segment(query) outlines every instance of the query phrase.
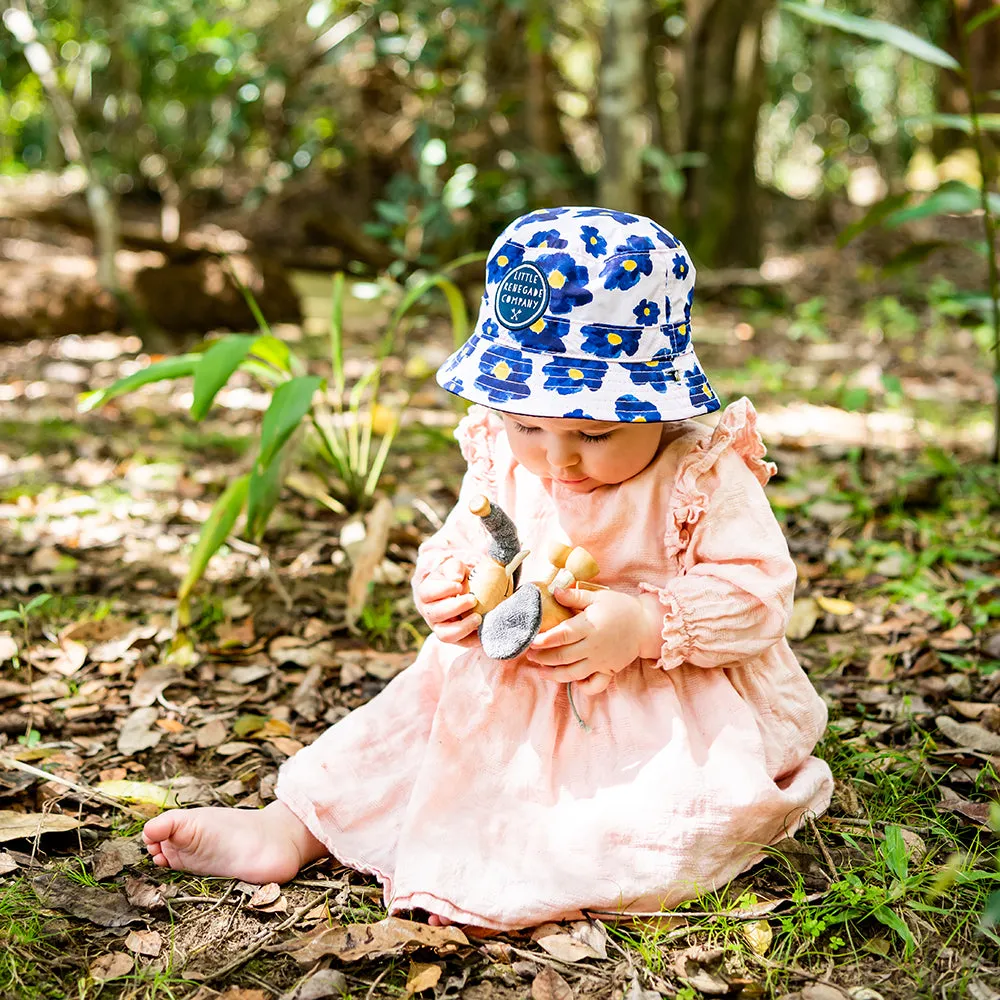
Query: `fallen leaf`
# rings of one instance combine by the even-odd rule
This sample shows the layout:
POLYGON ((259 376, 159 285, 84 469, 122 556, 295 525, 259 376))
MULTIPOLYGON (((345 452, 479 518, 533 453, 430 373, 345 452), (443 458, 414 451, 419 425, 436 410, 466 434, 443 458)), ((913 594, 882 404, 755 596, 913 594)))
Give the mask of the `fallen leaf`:
POLYGON ((176 734, 184 732, 185 726, 179 720, 170 718, 157 719, 156 725, 161 729, 169 733, 176 734))
POLYGON ((801 994, 802 1000, 847 1000, 847 995, 839 989, 831 985, 823 983, 812 983, 803 987, 801 994))
POLYGON ((183 675, 173 667, 159 666, 150 668, 138 677, 131 689, 129 695, 129 704, 133 707, 149 707, 155 704, 158 698, 167 687, 183 679, 183 675))
POLYGON ((6 874, 17 869, 19 867, 17 862, 9 852, 0 850, 0 875, 6 874))
POLYGON ((684 950, 674 961, 674 970, 683 983, 707 995, 724 995, 730 993, 730 983, 722 976, 723 958, 723 949, 712 949, 701 945, 697 945, 684 950))
POLYGON ((433 988, 441 978, 442 970, 441 966, 433 963, 417 963, 411 961, 407 976, 405 995, 412 995, 433 988))
POLYGON ((228 730, 224 722, 219 719, 215 719, 200 727, 195 734, 195 742, 200 749, 204 749, 216 747, 225 742, 228 736, 228 730))
POLYGON ((137 864, 145 857, 145 853, 134 840, 126 838, 116 838, 102 843, 95 856, 93 864, 92 875, 98 881, 115 876, 121 872, 125 867, 137 864))
POLYGON ((101 956, 92 963, 89 970, 91 977, 98 981, 105 981, 125 976, 133 970, 134 964, 133 958, 125 952, 113 952, 101 956))
POLYGON ((773 931, 767 921, 762 920, 744 923, 741 927, 741 931, 754 953, 761 956, 765 955, 770 947, 773 937, 773 931))
POLYGON ((838 616, 845 616, 851 614, 856 610, 856 606, 852 602, 845 599, 827 597, 823 595, 816 595, 815 600, 820 609, 828 613, 838 616))
POLYGON ((938 810, 955 812, 965 817, 985 829, 989 827, 990 811, 990 804, 986 802, 974 802, 963 798, 947 786, 941 785, 940 789, 942 798, 937 806, 938 810))
POLYGON ((268 742, 284 755, 290 757, 303 748, 303 744, 297 740, 288 737, 276 736, 269 739, 268 742))
POLYGON ((572 989, 563 977, 554 969, 550 966, 545 966, 532 982, 531 993, 532 1000, 573 1000, 574 995, 572 989))
POLYGON ((972 702, 953 700, 949 700, 947 704, 966 718, 974 720, 979 718, 984 712, 994 707, 989 703, 972 702))
POLYGON ((217 630, 217 644, 220 649, 237 646, 247 647, 253 644, 255 637, 253 617, 251 615, 238 624, 224 624, 219 626, 217 630))
POLYGON ((563 962, 572 963, 587 958, 596 958, 600 957, 590 945, 577 939, 566 933, 558 933, 540 937, 535 941, 544 951, 563 962))
POLYGON ((645 990, 640 984, 637 976, 633 975, 631 985, 623 1000, 662 1000, 661 994, 655 991, 649 990, 645 990))
POLYGON ((340 925, 332 927, 321 927, 296 939, 271 946, 267 950, 290 953, 295 960, 304 964, 313 962, 326 955, 333 955, 345 962, 352 962, 364 958, 393 954, 412 947, 429 947, 441 953, 447 954, 469 943, 464 933, 456 926, 436 927, 394 917, 389 917, 376 923, 340 925))
POLYGON ((69 831, 77 828, 82 824, 75 818, 55 813, 20 813, 7 810, 0 810, 0 843, 21 839, 32 839, 43 834, 69 831))
POLYGON ((340 998, 347 994, 349 989, 345 974, 338 970, 323 969, 316 972, 313 976, 301 983, 293 990, 284 994, 279 1000, 323 1000, 330 997, 340 998))
POLYGON ((155 805, 162 809, 176 807, 179 803, 174 793, 168 788, 148 782, 144 782, 125 780, 100 781, 95 787, 104 794, 117 800, 155 805))
POLYGON ((162 948, 162 937, 156 930, 144 930, 136 931, 132 930, 126 937, 125 946, 129 951, 149 957, 158 957, 162 948))
POLYGON ((271 1000, 271 994, 262 990, 256 989, 250 989, 233 986, 228 989, 223 993, 218 995, 217 1000, 271 1000))
POLYGON ((269 906, 275 902, 281 895, 281 890, 278 882, 272 882, 257 887, 248 901, 248 905, 253 908, 260 908, 269 906))
POLYGON ((989 754, 1000 754, 1000 734, 991 732, 979 724, 974 722, 960 723, 950 717, 944 715, 936 717, 935 721, 938 728, 947 738, 957 745, 989 754))
POLYGON ((136 922, 143 922, 143 915, 131 906, 124 895, 95 887, 82 885, 67 877, 50 873, 43 873, 32 879, 32 885, 42 905, 48 908, 62 910, 74 916, 104 927, 123 927, 136 922))
POLYGON ((236 719, 232 726, 232 730, 234 734, 240 737, 246 737, 262 729, 269 721, 267 716, 256 714, 247 714, 236 719))
POLYGON ((151 729, 159 715, 158 709, 153 707, 143 707, 135 710, 124 721, 117 743, 117 751, 126 756, 130 756, 140 751, 154 747, 159 743, 163 735, 163 731, 155 731, 151 729))
POLYGON ((830 525, 846 520, 853 514, 855 508, 849 503, 842 503, 826 500, 818 500, 810 505, 808 509, 809 516, 825 524, 830 525))
POLYGON ((59 644, 60 648, 59 652, 54 659, 49 662, 47 669, 56 672, 65 677, 72 676, 80 670, 87 658, 88 650, 86 645, 71 639, 60 638, 59 644))
POLYGON ((793 606, 786 629, 787 638, 794 641, 804 640, 812 631, 819 617, 819 611, 817 603, 813 598, 807 597, 794 600, 793 606))
POLYGON ((173 884, 163 884, 157 883, 145 877, 127 877, 124 886, 126 900, 132 905, 144 909, 158 909, 166 906, 166 900, 180 894, 177 886, 173 884))
POLYGON ((347 585, 346 618, 349 625, 353 625, 359 617, 367 599, 369 586, 373 581, 375 573, 385 554, 394 517, 394 511, 391 501, 385 497, 380 497, 365 519, 365 537, 352 554, 352 569, 347 585))
POLYGON ((322 667, 332 667, 336 661, 336 646, 331 640, 312 642, 290 636, 273 639, 268 648, 268 652, 277 664, 290 663, 306 668, 318 665, 322 667))

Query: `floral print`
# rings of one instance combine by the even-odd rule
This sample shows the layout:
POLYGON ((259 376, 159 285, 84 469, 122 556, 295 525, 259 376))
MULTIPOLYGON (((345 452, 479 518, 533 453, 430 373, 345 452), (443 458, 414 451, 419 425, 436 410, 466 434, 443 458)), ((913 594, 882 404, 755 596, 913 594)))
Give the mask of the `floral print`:
POLYGON ((618 358, 623 354, 634 355, 639 346, 641 330, 634 328, 606 326, 602 324, 595 324, 582 327, 580 332, 585 336, 581 347, 585 352, 604 358, 618 358))
POLYGON ((545 388, 554 390, 561 395, 576 393, 585 388, 596 390, 600 388, 609 365, 596 359, 576 358, 554 358, 551 362, 543 367, 542 371, 546 375, 545 388))
POLYGON ((634 314, 639 325, 644 326, 649 326, 654 325, 658 322, 659 312, 659 305, 644 298, 639 303, 633 310, 634 314))
POLYGON ((502 410, 545 417, 573 417, 603 421, 671 421, 711 412, 720 405, 693 351, 691 329, 695 268, 682 243, 655 221, 635 214, 600 208, 561 207, 536 211, 513 221, 494 241, 486 267, 486 284, 475 334, 444 363, 438 373, 438 382, 464 398, 502 410))

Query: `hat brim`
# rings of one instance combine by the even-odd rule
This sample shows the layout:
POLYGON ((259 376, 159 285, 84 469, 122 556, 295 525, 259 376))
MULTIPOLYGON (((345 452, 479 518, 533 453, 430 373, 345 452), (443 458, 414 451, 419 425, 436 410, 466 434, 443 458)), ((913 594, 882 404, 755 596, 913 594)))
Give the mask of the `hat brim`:
POLYGON ((585 419, 607 422, 663 422, 680 420, 715 412, 721 405, 700 365, 693 349, 645 362, 589 358, 571 358, 499 343, 496 339, 476 333, 437 370, 437 383, 455 395, 500 411, 528 416, 585 419))

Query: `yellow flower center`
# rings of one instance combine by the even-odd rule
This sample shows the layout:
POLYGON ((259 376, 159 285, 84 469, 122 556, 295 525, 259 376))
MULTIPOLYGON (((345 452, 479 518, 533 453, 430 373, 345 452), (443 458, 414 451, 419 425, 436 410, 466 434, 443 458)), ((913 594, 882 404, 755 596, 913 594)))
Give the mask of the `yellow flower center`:
POLYGON ((681 324, 678 328, 678 333, 683 336, 687 334, 687 329, 686 324, 681 324))
POLYGON ((548 248, 547 240, 543 240, 538 246, 541 248, 548 248))
POLYGON ((633 422, 646 422, 646 418, 641 415, 636 417, 635 418, 633 422))
POLYGON ((591 245, 596 245, 597 241, 597 237, 596 236, 592 236, 591 235, 590 240, 591 245))
POLYGON ((656 367, 658 363, 658 362, 654 360, 646 361, 646 365, 650 367, 656 367))
POLYGON ((649 316, 650 314, 650 310, 647 306, 644 310, 644 314, 645 316, 649 316))
POLYGON ((551 287, 557 289, 561 288, 565 285, 566 279, 562 273, 558 271, 555 271, 549 275, 548 280, 551 287))
POLYGON ((623 262, 622 266, 626 271, 630 272, 637 268, 637 263, 633 260, 630 259, 623 262))
POLYGON ((540 318, 528 328, 536 333, 541 333, 545 327, 545 320, 540 318))
POLYGON ((583 372, 578 369, 574 368, 568 370, 568 376, 574 380, 578 380, 583 378, 583 372))
POLYGON ((506 266, 510 259, 503 255, 502 255, 497 258, 497 263, 501 266, 506 266))
POLYGON ((608 340, 609 344, 616 346, 622 342, 622 336, 613 333, 608 335, 608 340))
POLYGON ((501 361, 493 368, 493 374, 502 380, 506 380, 511 373, 511 368, 506 361, 501 361))

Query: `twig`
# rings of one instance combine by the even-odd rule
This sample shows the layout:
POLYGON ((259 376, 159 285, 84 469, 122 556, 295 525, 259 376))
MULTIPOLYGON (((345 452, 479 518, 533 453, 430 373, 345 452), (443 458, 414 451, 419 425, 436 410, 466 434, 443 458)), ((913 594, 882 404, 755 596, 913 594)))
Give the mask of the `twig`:
POLYGON ((815 836, 820 850, 826 863, 830 873, 831 881, 837 881, 839 876, 833 860, 820 833, 814 818, 811 814, 807 814, 806 819, 815 836))
MULTIPOLYGON (((673 910, 637 912, 621 911, 605 911, 586 909, 584 913, 603 919, 609 918, 623 920, 635 918, 642 919, 651 919, 669 917, 689 917, 736 920, 760 920, 791 899, 780 899, 774 901, 772 906, 747 909, 720 911, 673 910)), ((810 903, 826 896, 827 891, 808 894, 802 902, 810 903)))
POLYGON ((388 966, 382 970, 371 984, 366 995, 366 1000, 372 1000, 376 986, 390 970, 391 966, 388 966))
POLYGON ((294 601, 282 581, 272 558, 269 552, 265 551, 265 556, 267 564, 267 570, 270 581, 276 593, 284 604, 287 611, 291 612, 294 607, 294 601))
MULTIPOLYGON (((293 925, 312 908, 325 902, 333 890, 329 888, 316 899, 311 900, 293 912, 286 920, 263 933, 246 949, 235 959, 211 973, 201 982, 202 986, 221 978, 250 961, 254 957, 280 932, 293 925)), ((192 1000, 199 990, 196 990, 185 999, 192 1000)))
POLYGON ((85 796, 114 807, 138 819, 145 820, 149 819, 148 815, 94 789, 58 775, 47 772, 24 763, 6 755, 0 755, 0 766, 16 769, 42 779, 64 785, 85 796))

